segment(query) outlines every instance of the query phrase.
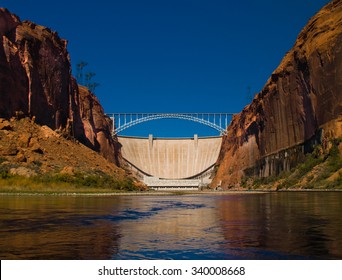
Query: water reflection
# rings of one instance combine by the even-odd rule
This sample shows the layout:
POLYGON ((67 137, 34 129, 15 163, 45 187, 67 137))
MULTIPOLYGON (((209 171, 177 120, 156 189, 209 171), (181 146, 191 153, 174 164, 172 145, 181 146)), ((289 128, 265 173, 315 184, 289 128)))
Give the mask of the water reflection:
MULTIPOLYGON (((117 253, 120 236, 118 232, 117 224, 101 221, 98 217, 107 213, 107 211, 115 211, 111 200, 104 200, 90 199, 79 197, 2 197, 0 207, 1 216, 0 245, 0 258, 13 259, 103 259, 117 253)), ((120 199, 117 199, 115 206, 120 206, 120 199)))
POLYGON ((145 205, 150 205, 149 216, 142 215, 138 215, 140 221, 130 222, 126 222, 122 230, 122 237, 120 250, 121 254, 112 258, 138 258, 160 259, 196 258, 196 255, 208 254, 219 246, 216 243, 222 234, 218 234, 215 230, 217 227, 216 209, 208 203, 204 204, 196 197, 171 197, 167 199, 163 198, 153 198, 149 197, 144 200, 145 205))
POLYGON ((239 194, 212 196, 155 196, 135 197, 131 196, 105 197, 68 197, 0 196, 0 259, 7 259, 312 259, 342 259, 342 193, 272 193, 270 194, 239 194))
POLYGON ((339 214, 342 209, 341 194, 329 193, 320 194, 316 193, 284 193, 280 194, 263 194, 246 197, 247 196, 226 197, 220 200, 219 211, 222 215, 221 222, 226 242, 225 244, 226 248, 246 248, 242 254, 244 258, 278 259, 315 258, 326 259, 342 257, 341 250, 342 246, 341 231, 342 227, 341 218, 339 214))

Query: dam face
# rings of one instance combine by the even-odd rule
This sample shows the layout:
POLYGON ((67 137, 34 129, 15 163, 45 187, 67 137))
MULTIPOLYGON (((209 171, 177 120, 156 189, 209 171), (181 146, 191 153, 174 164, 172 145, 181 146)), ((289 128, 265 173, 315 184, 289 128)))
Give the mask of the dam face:
POLYGON ((118 136, 118 142, 122 145, 121 150, 123 158, 133 167, 145 175, 163 179, 175 180, 180 179, 189 179, 200 175, 212 167, 215 163, 218 157, 220 150, 222 141, 222 137, 212 137, 198 138, 196 134, 193 138, 153 138, 151 134, 149 138, 138 138, 134 137, 118 136))

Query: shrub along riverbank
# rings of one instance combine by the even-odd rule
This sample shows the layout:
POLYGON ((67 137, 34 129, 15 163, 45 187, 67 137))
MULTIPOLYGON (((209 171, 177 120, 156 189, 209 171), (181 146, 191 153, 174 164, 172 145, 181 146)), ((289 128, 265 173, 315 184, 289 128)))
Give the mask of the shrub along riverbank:
POLYGON ((244 180, 242 184, 242 188, 253 189, 291 190, 342 190, 342 137, 329 142, 329 147, 322 147, 322 145, 316 146, 315 150, 311 153, 307 154, 303 163, 294 168, 290 171, 286 172, 282 172, 279 176, 272 176, 264 178, 244 180))
POLYGON ((18 175, 10 175, 7 171, 2 171, 0 177, 0 192, 11 192, 46 193, 52 192, 55 193, 66 193, 70 192, 89 193, 122 192, 140 191, 140 189, 131 178, 127 178, 119 180, 106 174, 92 174, 76 173, 72 175, 66 174, 48 174, 38 175, 30 177, 26 177, 18 175))

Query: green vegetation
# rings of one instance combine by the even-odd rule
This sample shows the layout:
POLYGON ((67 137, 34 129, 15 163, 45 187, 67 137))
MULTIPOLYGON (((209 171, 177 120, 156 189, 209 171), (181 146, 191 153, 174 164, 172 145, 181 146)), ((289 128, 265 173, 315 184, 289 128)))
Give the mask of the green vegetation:
MULTIPOLYGON (((1 163, 6 161, 6 159, 0 158, 0 180, 6 179, 10 177, 9 171, 10 169, 13 165, 2 165, 1 163)), ((0 185, 1 187, 1 183, 0 185)))
POLYGON ((92 78, 97 74, 93 72, 89 72, 85 73, 85 76, 83 73, 83 68, 87 66, 89 64, 86 62, 82 61, 78 63, 76 68, 77 70, 76 79, 77 77, 77 82, 81 85, 83 85, 87 87, 90 91, 94 93, 97 86, 98 87, 100 84, 96 82, 92 82, 92 78), (84 80, 84 75, 85 77, 85 83, 84 80))
POLYGON ((299 187, 309 189, 330 189, 332 188, 337 189, 342 189, 342 176, 341 172, 342 166, 342 161, 341 156, 338 149, 341 139, 337 139, 332 142, 332 146, 326 154, 318 152, 321 150, 321 146, 316 147, 314 152, 306 156, 306 160, 291 172, 288 176, 283 176, 284 180, 279 187, 287 189, 294 187, 299 187))
POLYGON ((331 142, 331 147, 326 152, 319 144, 312 153, 306 155, 304 162, 291 170, 292 171, 283 171, 277 176, 271 176, 263 178, 244 178, 240 186, 247 189, 271 189, 275 190, 288 189, 342 189, 342 158, 338 148, 342 140, 342 139, 336 139, 331 142))
POLYGON ((129 177, 122 180, 116 179, 116 178, 100 172, 96 174, 76 173, 72 175, 66 174, 47 174, 27 177, 9 174, 8 170, 2 170, 0 173, 0 192, 52 192, 56 193, 67 192, 91 193, 98 192, 98 193, 105 192, 112 192, 135 191, 139 190, 134 184, 134 183, 129 177))

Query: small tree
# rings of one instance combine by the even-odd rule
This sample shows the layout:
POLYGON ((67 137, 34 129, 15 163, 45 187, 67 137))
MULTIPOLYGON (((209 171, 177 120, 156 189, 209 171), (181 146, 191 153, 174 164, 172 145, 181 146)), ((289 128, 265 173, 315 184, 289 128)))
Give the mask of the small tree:
POLYGON ((89 87, 91 79, 92 79, 92 76, 93 78, 96 74, 92 72, 89 72, 85 74, 85 86, 89 87))
POLYGON ((90 91, 95 92, 96 86, 97 88, 100 84, 95 82, 90 84, 89 85, 88 87, 90 91))
POLYGON ((76 78, 78 83, 87 87, 90 91, 95 92, 96 86, 97 88, 100 84, 95 82, 91 82, 93 77, 97 74, 93 72, 88 72, 83 75, 83 71, 84 67, 88 65, 88 63, 83 61, 81 61, 81 62, 77 64, 77 69, 76 78), (85 79, 82 78, 86 77, 85 78, 85 79))
POLYGON ((83 83, 83 68, 88 65, 88 63, 83 61, 81 61, 81 62, 77 64, 77 71, 76 78, 78 83, 82 85, 83 83))

